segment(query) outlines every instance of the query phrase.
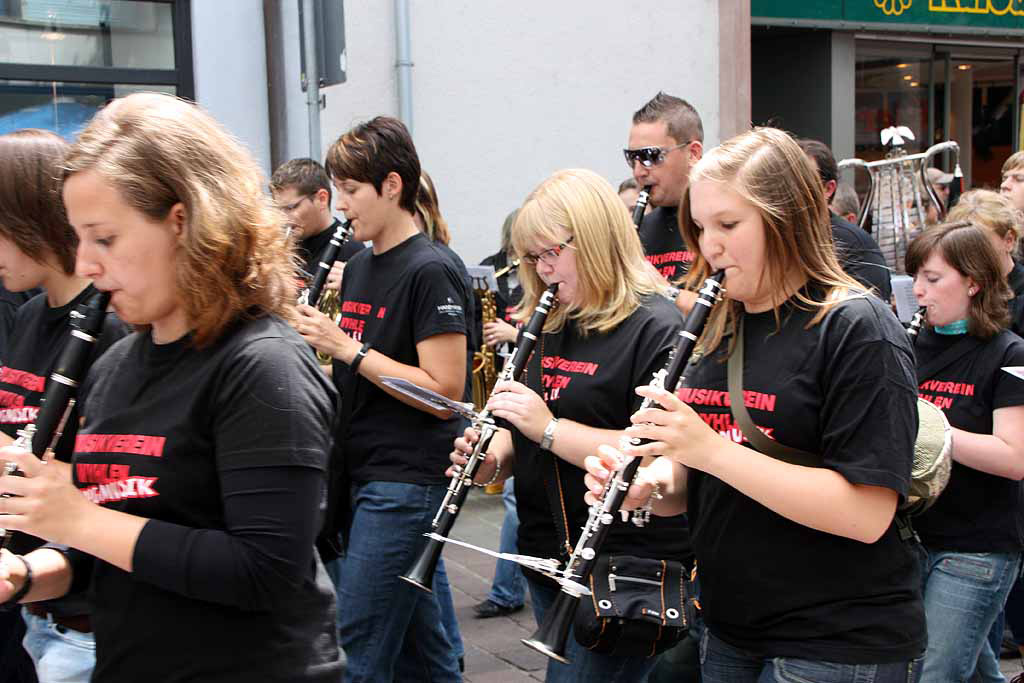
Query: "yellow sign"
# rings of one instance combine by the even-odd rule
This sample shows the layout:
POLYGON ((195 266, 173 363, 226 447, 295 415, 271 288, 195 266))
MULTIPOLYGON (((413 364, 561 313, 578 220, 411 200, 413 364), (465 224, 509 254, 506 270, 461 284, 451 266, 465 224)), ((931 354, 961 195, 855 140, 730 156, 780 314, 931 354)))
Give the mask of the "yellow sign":
MULTIPOLYGON (((912 0, 874 0, 874 4, 877 8, 882 10, 885 15, 890 16, 897 16, 901 14, 912 5, 912 0)), ((935 0, 928 0, 931 2, 935 2, 935 0)))
MULTIPOLYGON (((1000 16, 1008 14, 1019 16, 1024 16, 1024 0, 929 0, 929 11, 936 12, 945 12, 971 14, 992 14, 1000 16)), ((875 4, 879 6, 879 0, 875 0, 875 4)))

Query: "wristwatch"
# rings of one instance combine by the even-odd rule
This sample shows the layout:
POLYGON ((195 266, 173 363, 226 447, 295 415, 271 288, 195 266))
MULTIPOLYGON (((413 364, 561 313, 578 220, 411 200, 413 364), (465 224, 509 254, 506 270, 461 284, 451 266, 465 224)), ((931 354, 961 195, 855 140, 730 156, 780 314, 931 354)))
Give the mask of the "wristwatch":
POLYGON ((550 451, 553 444, 554 434, 556 427, 558 423, 558 419, 553 417, 546 426, 539 445, 542 450, 548 450, 550 451))

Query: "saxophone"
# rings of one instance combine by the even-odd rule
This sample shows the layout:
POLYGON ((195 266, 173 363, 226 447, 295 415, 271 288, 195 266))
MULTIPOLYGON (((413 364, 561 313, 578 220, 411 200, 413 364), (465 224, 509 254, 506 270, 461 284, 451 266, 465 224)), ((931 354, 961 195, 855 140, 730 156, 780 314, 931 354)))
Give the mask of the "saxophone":
MULTIPOLYGON (((497 380, 496 355, 495 350, 482 341, 480 349, 473 354, 472 377, 472 394, 474 407, 478 411, 482 411, 497 380)), ((476 289, 481 299, 481 329, 487 324, 497 319, 497 311, 495 293, 487 289, 476 289)))

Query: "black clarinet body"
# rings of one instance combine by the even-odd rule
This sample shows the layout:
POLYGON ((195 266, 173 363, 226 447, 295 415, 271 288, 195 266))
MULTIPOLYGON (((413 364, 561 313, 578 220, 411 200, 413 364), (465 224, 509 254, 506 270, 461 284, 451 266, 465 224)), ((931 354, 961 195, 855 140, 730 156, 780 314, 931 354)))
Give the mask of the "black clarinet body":
MULTIPOLYGON (((588 519, 562 574, 562 588, 544 620, 532 637, 522 641, 528 646, 554 659, 567 663, 565 656, 566 643, 579 600, 594 568, 601 548, 635 478, 642 459, 634 456, 609 478, 602 500, 590 507, 588 519)), ((674 393, 720 292, 725 273, 721 271, 705 280, 694 306, 688 315, 666 366, 655 374, 650 383, 651 387, 662 388, 674 393)), ((637 410, 649 408, 655 403, 645 398, 637 410)), ((626 442, 632 445, 640 445, 647 441, 637 439, 626 442)))
POLYGON ((926 315, 926 307, 920 307, 915 313, 907 329, 907 333, 910 338, 912 345, 915 344, 919 333, 924 324, 926 315))
MULTIPOLYGON (((30 451, 37 457, 45 460, 49 451, 56 446, 76 399, 79 383, 83 378, 102 330, 110 297, 109 292, 98 292, 70 312, 70 333, 66 344, 47 382, 41 405, 34 422, 20 430, 13 445, 30 451)), ((18 469, 13 463, 7 463, 2 474, 20 476, 18 469)), ((6 547, 11 537, 10 531, 5 531, 1 547, 6 547)))
POLYGON ((327 245, 322 252, 318 261, 318 265, 309 286, 300 294, 299 303, 316 307, 318 303, 330 272, 341 251, 342 246, 352 237, 351 221, 345 221, 338 226, 327 245))
MULTIPOLYGON (((488 447, 498 427, 486 408, 477 414, 471 425, 480 435, 466 463, 451 480, 443 500, 432 522, 432 532, 441 537, 448 537, 469 492, 473 485, 473 480, 483 462, 488 447)), ((503 367, 497 382, 519 380, 540 336, 547 316, 554 304, 558 284, 552 284, 541 296, 535 309, 521 334, 521 341, 503 367)), ((444 546, 444 541, 430 536, 426 545, 407 573, 399 577, 427 592, 432 592, 432 581, 437 564, 444 546)))
POLYGON ((636 228, 639 229, 647 207, 649 200, 651 185, 648 185, 643 187, 639 193, 633 210, 632 219, 636 228))

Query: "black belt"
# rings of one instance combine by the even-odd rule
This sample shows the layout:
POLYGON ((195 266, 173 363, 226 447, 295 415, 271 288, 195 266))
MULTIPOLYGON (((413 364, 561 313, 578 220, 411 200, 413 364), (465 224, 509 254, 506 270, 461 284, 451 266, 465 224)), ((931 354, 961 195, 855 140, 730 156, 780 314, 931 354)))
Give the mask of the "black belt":
POLYGON ((54 615, 46 610, 44 606, 36 603, 29 603, 24 606, 27 612, 37 617, 44 619, 50 617, 56 625, 82 633, 92 633, 90 614, 68 616, 60 616, 54 615))

